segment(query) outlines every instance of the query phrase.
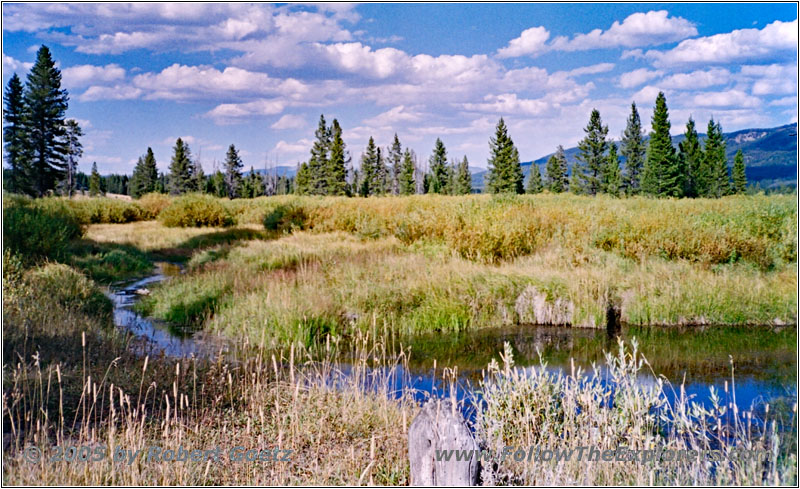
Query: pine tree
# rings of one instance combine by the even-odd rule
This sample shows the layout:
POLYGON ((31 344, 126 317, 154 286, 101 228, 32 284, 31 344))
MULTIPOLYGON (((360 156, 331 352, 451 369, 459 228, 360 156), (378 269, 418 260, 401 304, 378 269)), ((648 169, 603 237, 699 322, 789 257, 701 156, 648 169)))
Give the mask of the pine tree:
POLYGON ((402 169, 403 157, 402 146, 396 133, 395 133, 393 142, 387 154, 387 163, 390 169, 390 184, 389 189, 393 195, 397 195, 399 192, 399 180, 402 169))
POLYGON ((487 190, 492 193, 523 193, 523 185, 524 175, 520 164, 518 151, 509 135, 504 121, 501 116, 496 127, 495 135, 489 140, 490 152, 490 157, 488 161, 488 172, 487 190))
POLYGON ((33 193, 29 182, 31 151, 26 131, 26 110, 22 84, 19 77, 14 73, 9 82, 3 98, 4 104, 3 117, 6 124, 3 129, 3 138, 5 143, 6 159, 10 167, 10 174, 7 188, 13 193, 33 193))
POLYGON ((334 119, 330 131, 330 157, 328 162, 327 179, 327 195, 347 195, 348 191, 347 180, 347 165, 350 161, 346 151, 346 146, 342 137, 342 130, 337 120, 338 119, 334 119))
POLYGON ((225 175, 221 170, 216 170, 211 176, 209 180, 210 194, 211 192, 214 196, 222 198, 227 197, 227 189, 225 179, 225 175))
POLYGON ((202 192, 206 192, 206 179, 202 165, 199 158, 193 161, 191 166, 192 170, 192 191, 202 192))
POLYGON ((626 159, 625 173, 623 181, 625 192, 629 195, 635 195, 641 192, 641 175, 646 155, 646 146, 644 140, 640 117, 635 103, 631 104, 631 113, 628 118, 626 127, 621 142, 620 152, 626 159))
POLYGON ((730 190, 730 176, 728 172, 726 153, 726 146, 721 125, 714 122, 712 118, 709 122, 707 136, 705 143, 704 154, 704 169, 708 176, 708 183, 706 196, 717 198, 727 195, 730 190))
POLYGON ((304 162, 299 165, 295 176, 294 191, 297 195, 309 195, 311 192, 311 188, 310 184, 311 180, 310 168, 306 162, 304 162))
POLYGON ((609 152, 606 160, 606 164, 603 173, 603 191, 613 196, 618 197, 620 196, 622 188, 622 179, 619 159, 617 151, 617 145, 612 142, 609 145, 609 152))
POLYGON ((703 153, 693 119, 690 117, 686 125, 685 136, 684 140, 679 143, 678 153, 684 173, 684 195, 688 197, 697 197, 706 193, 707 183, 707 175, 703 175, 703 153))
POLYGON ((575 157, 580 163, 577 167, 578 172, 575 178, 579 184, 580 193, 594 195, 602 191, 603 171, 606 166, 606 158, 605 154, 607 147, 606 137, 608 132, 608 127, 602 125, 602 121, 598 110, 593 109, 590 116, 590 120, 584 131, 587 135, 580 142, 578 146, 579 154, 575 157))
POLYGON ((455 174, 456 174, 454 188, 454 193, 457 195, 467 195, 471 193, 472 189, 472 179, 469 167, 469 163, 466 154, 458 165, 455 174))
POLYGON ((683 188, 682 176, 680 172, 679 162, 670 135, 670 126, 668 110, 663 92, 659 92, 656 101, 654 112, 652 118, 652 128, 642 180, 642 189, 645 193, 656 196, 681 196, 683 188))
POLYGON ((43 196, 55 187, 55 182, 61 179, 66 167, 65 158, 67 150, 64 140, 65 130, 64 118, 68 105, 68 92, 61 89, 61 72, 56 66, 48 48, 44 45, 37 51, 36 62, 28 75, 24 95, 24 103, 27 109, 26 125, 27 143, 32 155, 31 168, 31 179, 34 195, 43 196))
POLYGON ((191 154, 188 146, 183 142, 181 138, 178 138, 173 149, 173 155, 169 169, 170 173, 168 178, 170 194, 177 195, 189 192, 193 189, 193 165, 191 159, 191 154))
POLYGON ((733 193, 737 194, 741 194, 745 193, 747 187, 747 183, 743 153, 740 148, 735 155, 732 175, 733 185, 733 193))
POLYGON ((576 161, 572 163, 571 168, 569 179, 569 183, 568 187, 570 192, 574 194, 582 194, 580 176, 579 162, 576 161))
POLYGON ((89 196, 95 196, 99 195, 102 191, 101 177, 98 171, 96 162, 93 162, 92 167, 91 173, 89 181, 89 196))
POLYGON ((568 164, 563 147, 559 145, 555 154, 549 158, 546 167, 546 180, 548 189, 554 193, 559 193, 567 191, 569 186, 568 171, 568 164))
POLYGON ((437 138, 433 152, 429 160, 431 179, 429 189, 430 193, 444 194, 448 193, 449 170, 447 164, 447 156, 446 149, 441 139, 437 138))
POLYGON ((379 170, 378 166, 380 162, 379 150, 377 148, 372 137, 370 137, 366 148, 361 158, 361 169, 359 175, 359 194, 365 197, 378 193, 378 189, 374 186, 379 176, 379 170))
POLYGON ((317 130, 315 132, 316 140, 312 146, 311 153, 308 163, 310 178, 310 193, 314 195, 326 195, 328 192, 328 173, 329 169, 328 160, 328 153, 331 142, 331 133, 329 129, 326 125, 325 116, 321 114, 317 130))
POLYGON ((531 166, 527 182, 526 193, 530 194, 534 194, 541 193, 544 189, 540 170, 537 164, 534 161, 531 166))
POLYGON ((224 164, 225 176, 225 187, 228 198, 233 199, 239 196, 242 183, 242 172, 243 164, 238 151, 233 143, 231 144, 226 154, 226 159, 224 164))
POLYGON ((416 167, 411 150, 410 151, 407 147, 403 155, 403 161, 400 174, 398 178, 398 190, 401 195, 411 195, 416 193, 416 184, 415 177, 416 167))
POLYGON ((75 189, 75 177, 77 173, 77 169, 78 161, 83 154, 83 148, 79 138, 84 135, 78 123, 73 119, 68 119, 65 124, 65 141, 67 150, 66 155, 66 177, 64 183, 64 194, 71 198, 75 189))
POLYGON ((151 148, 148 146, 145 156, 139 158, 132 175, 129 186, 130 194, 133 198, 138 198, 147 193, 153 192, 157 191, 158 181, 159 177, 155 158, 151 148))

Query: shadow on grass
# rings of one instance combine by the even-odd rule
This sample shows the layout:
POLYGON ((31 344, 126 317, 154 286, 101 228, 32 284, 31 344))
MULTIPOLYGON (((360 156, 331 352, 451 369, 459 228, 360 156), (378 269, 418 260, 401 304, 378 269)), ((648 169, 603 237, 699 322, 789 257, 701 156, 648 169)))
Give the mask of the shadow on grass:
POLYGON ((227 245, 232 246, 242 241, 276 239, 280 234, 272 231, 242 228, 235 228, 212 232, 195 236, 173 247, 158 249, 151 253, 154 257, 174 261, 187 261, 195 251, 222 245, 227 245))
POLYGON ((118 281, 146 275, 154 268, 151 258, 148 254, 131 245, 111 243, 100 243, 89 240, 79 240, 70 244, 68 255, 66 263, 75 267, 97 282, 106 284, 118 281))

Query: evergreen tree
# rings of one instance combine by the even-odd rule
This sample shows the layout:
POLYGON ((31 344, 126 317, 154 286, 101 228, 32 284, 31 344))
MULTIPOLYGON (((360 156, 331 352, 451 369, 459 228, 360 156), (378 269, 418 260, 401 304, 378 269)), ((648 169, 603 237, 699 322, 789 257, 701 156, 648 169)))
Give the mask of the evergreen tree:
POLYGON ((628 118, 626 127, 621 142, 620 153, 625 157, 626 161, 625 173, 623 181, 625 192, 629 195, 635 195, 641 192, 641 175, 646 155, 646 146, 644 140, 640 117, 635 103, 631 104, 631 113, 628 118))
POLYGON ((310 193, 314 195, 326 195, 328 192, 328 173, 329 169, 328 158, 328 153, 331 142, 331 133, 329 129, 326 125, 326 120, 322 114, 319 121, 318 128, 315 132, 316 141, 314 143, 311 150, 311 155, 308 162, 310 181, 310 193))
POLYGON ((733 181, 733 193, 738 194, 744 194, 747 188, 747 183, 743 153, 740 148, 735 155, 734 160, 732 179, 733 181))
POLYGON ((10 174, 6 185, 11 193, 32 193, 32 189, 29 183, 31 149, 26 131, 26 110, 22 84, 19 77, 14 73, 9 82, 3 98, 4 104, 3 117, 6 124, 3 129, 3 138, 5 143, 6 159, 9 165, 10 174))
POLYGON ((727 195, 730 190, 730 177, 727 166, 726 150, 726 146, 721 125, 714 122, 712 118, 708 123, 707 137, 705 142, 704 155, 704 170, 708 176, 708 183, 706 196, 710 197, 717 198, 727 195))
POLYGON ((656 101, 654 112, 652 118, 652 128, 642 180, 642 190, 646 193, 656 196, 681 196, 683 189, 683 183, 678 159, 670 135, 670 126, 668 110, 663 92, 659 92, 656 101))
POLYGON ((169 185, 169 180, 167 175, 162 172, 160 172, 158 178, 155 191, 162 194, 168 193, 169 185))
POLYGON ((75 189, 75 176, 77 172, 78 161, 83 154, 83 148, 79 138, 83 136, 82 131, 78 123, 73 119, 68 119, 65 124, 65 141, 67 150, 66 155, 66 177, 63 185, 64 189, 63 193, 71 198, 75 189))
POLYGON ((240 195, 240 188, 242 184, 242 172, 243 164, 238 151, 233 143, 231 144, 226 154, 226 159, 224 164, 225 174, 225 185, 228 198, 233 199, 240 195))
POLYGON ((68 92, 61 89, 61 72, 56 66, 48 48, 44 45, 37 51, 36 62, 28 75, 24 95, 24 103, 27 109, 26 126, 27 145, 31 152, 31 182, 35 196, 43 196, 55 187, 55 182, 61 179, 66 167, 65 157, 67 150, 64 140, 65 130, 64 116, 68 106, 68 92))
POLYGON ((617 151, 617 145, 612 142, 609 145, 609 152, 606 160, 606 164, 603 173, 603 191, 615 197, 619 197, 622 189, 622 179, 619 159, 617 151))
POLYGON ((402 146, 396 133, 395 132, 393 143, 387 154, 387 163, 390 169, 390 184, 389 189, 393 195, 397 195, 399 192, 399 179, 402 168, 403 157, 402 146))
POLYGON ((572 163, 571 168, 569 179, 569 183, 568 187, 570 192, 574 194, 581 194, 582 192, 581 188, 580 171, 579 167, 580 163, 576 161, 572 163))
POLYGON ((446 149, 441 139, 437 138, 433 153, 429 159, 430 171, 431 176, 429 189, 430 193, 444 194, 448 193, 448 184, 450 177, 447 162, 447 156, 446 149))
POLYGON ((149 146, 144 157, 140 157, 131 177, 130 188, 131 197, 137 198, 148 193, 157 191, 157 188, 159 176, 156 161, 152 150, 149 146))
POLYGON ((98 171, 97 167, 96 162, 93 162, 92 167, 91 173, 89 181, 89 196, 95 196, 99 195, 102 191, 101 182, 101 177, 98 171))
POLYGON ((379 193, 379 189, 375 187, 380 175, 379 165, 381 164, 379 150, 376 146, 373 138, 371 136, 361 159, 361 169, 358 176, 359 194, 365 197, 379 193))
POLYGON ((168 178, 170 195, 178 195, 192 191, 194 187, 193 176, 193 165, 191 159, 191 154, 188 145, 183 142, 181 138, 178 138, 173 149, 173 155, 169 169, 170 173, 168 178))
POLYGON ((221 170, 217 170, 210 176, 209 183, 209 192, 217 197, 223 198, 228 196, 225 178, 225 174, 221 170))
POLYGON ((330 158, 328 162, 327 181, 327 195, 347 195, 348 191, 347 180, 347 165, 350 161, 346 151, 346 146, 342 137, 342 130, 337 120, 338 119, 334 119, 330 131, 331 136, 330 145, 330 158))
POLYGON ((526 193, 531 194, 541 193, 543 190, 543 185, 540 170, 537 164, 534 161, 531 165, 530 172, 528 178, 526 193))
POLYGON ((554 193, 559 193, 567 191, 569 186, 568 171, 568 164, 563 147, 559 145, 555 154, 549 158, 546 167, 546 180, 548 189, 554 193))
POLYGON ((683 170, 684 178, 684 195, 688 197, 696 197, 705 193, 707 186, 707 176, 703 172, 703 162, 704 156, 700 144, 698 134, 695 127, 695 123, 690 116, 686 126, 684 141, 679 142, 678 155, 683 170))
POLYGON ((607 166, 605 153, 608 145, 606 139, 608 127, 602 125, 599 110, 593 109, 591 113, 590 120, 584 131, 587 135, 580 142, 578 146, 579 153, 576 158, 580 163, 577 167, 576 179, 579 184, 580 193, 595 195, 602 190, 602 183, 604 179, 603 170, 607 166))
POLYGON ((415 169, 416 171, 414 160, 411 152, 407 147, 403 155, 403 162, 400 175, 399 174, 398 190, 401 195, 411 195, 416 193, 415 169))
POLYGON ((490 138, 490 157, 488 161, 488 172, 487 190, 492 193, 523 193, 523 182, 524 176, 520 163, 518 151, 509 135, 502 116, 497 125, 494 137, 490 138))
POLYGON ((295 177, 294 193, 298 195, 309 195, 311 192, 311 178, 310 169, 307 163, 305 161, 299 165, 295 177))
POLYGON ((466 154, 460 163, 459 163, 455 172, 454 194, 459 195, 467 195, 471 193, 472 189, 472 179, 469 167, 469 163, 466 154))

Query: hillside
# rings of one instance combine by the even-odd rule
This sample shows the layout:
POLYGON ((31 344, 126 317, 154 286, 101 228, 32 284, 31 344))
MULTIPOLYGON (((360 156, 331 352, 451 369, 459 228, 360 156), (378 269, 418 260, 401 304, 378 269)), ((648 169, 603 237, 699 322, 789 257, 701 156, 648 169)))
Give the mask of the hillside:
MULTIPOLYGON (((730 166, 736 153, 740 148, 745 155, 746 173, 750 183, 759 182, 762 187, 768 187, 788 184, 797 185, 797 123, 766 129, 747 129, 724 134, 727 145, 727 154, 730 166)), ((527 178, 532 163, 539 165, 542 174, 546 163, 552 153, 535 160, 522 163, 523 171, 527 178)), ((486 170, 473 173, 473 187, 483 190, 486 170)), ((577 146, 564 150, 571 166, 578 152, 577 146)), ((676 147, 685 137, 681 134, 672 138, 676 147)), ((706 136, 703 132, 699 139, 704 140, 706 136)), ((624 157, 622 163, 624 167, 624 157)))

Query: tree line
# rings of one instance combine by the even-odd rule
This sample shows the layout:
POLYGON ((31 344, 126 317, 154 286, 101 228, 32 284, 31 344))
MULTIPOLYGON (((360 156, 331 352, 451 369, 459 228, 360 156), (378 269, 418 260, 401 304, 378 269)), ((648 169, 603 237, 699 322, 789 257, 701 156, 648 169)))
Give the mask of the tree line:
MULTIPOLYGON (((308 160, 298 165, 295 177, 251 171, 245 175, 239 150, 231 143, 221 168, 215 162, 212 174, 206 175, 198 158, 194 158, 187 142, 177 138, 167 174, 160 173, 151 147, 140 157, 131 175, 100 175, 94 162, 90 176, 76 170, 82 153, 82 130, 75 120, 65 118, 69 98, 67 90, 61 88, 61 74, 46 46, 41 46, 24 86, 15 72, 4 93, 4 140, 8 170, 3 172, 5 189, 38 197, 51 193, 71 196, 76 190, 86 190, 91 196, 111 192, 139 197, 152 191, 176 195, 196 191, 233 199, 282 194, 354 196, 422 194, 426 193, 459 195, 473 192, 472 178, 467 157, 449 159, 444 143, 438 137, 425 169, 421 167, 414 151, 403 147, 396 133, 391 146, 380 148, 371 136, 360 159, 360 168, 354 168, 337 118, 329 126, 321 114, 308 160)), ((721 125, 712 119, 708 124, 706 140, 701 144, 693 118, 687 122, 684 140, 675 148, 672 143, 666 98, 661 91, 656 98, 649 141, 646 137, 635 102, 631 104, 631 112, 619 144, 608 138, 608 130, 597 109, 592 111, 574 163, 569 165, 562 146, 548 159, 543 176, 538 166, 533 164, 526 184, 518 151, 501 117, 489 142, 490 152, 485 189, 491 193, 538 193, 544 191, 593 195, 604 193, 617 196, 641 194, 662 197, 715 197, 744 192, 747 185, 743 153, 737 151, 730 174, 721 125)))

